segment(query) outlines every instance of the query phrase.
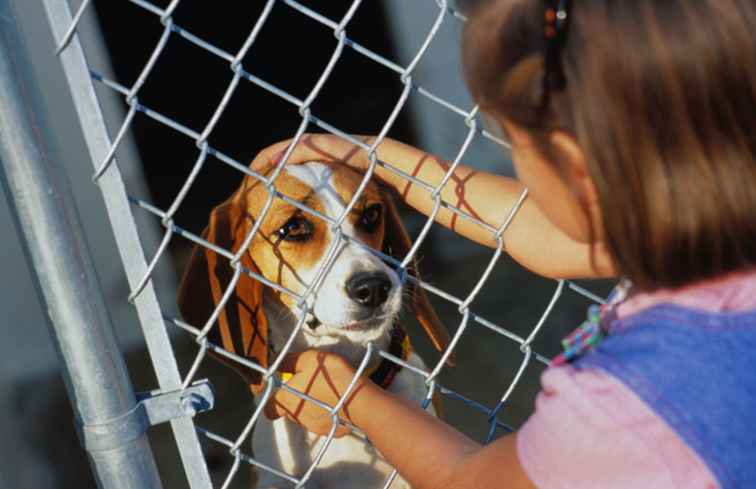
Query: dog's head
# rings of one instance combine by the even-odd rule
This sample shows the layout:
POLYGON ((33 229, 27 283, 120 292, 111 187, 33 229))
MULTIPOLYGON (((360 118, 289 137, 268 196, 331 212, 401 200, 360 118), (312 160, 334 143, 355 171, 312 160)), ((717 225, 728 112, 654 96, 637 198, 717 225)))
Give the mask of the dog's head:
MULTIPOLYGON (((398 217, 396 209, 389 195, 370 182, 341 226, 343 233, 360 241, 344 240, 332 251, 335 236, 328 222, 303 211, 290 202, 298 202, 324 216, 335 219, 341 215, 357 191, 363 176, 346 166, 312 162, 288 167, 278 177, 275 186, 288 199, 274 198, 254 237, 241 257, 241 265, 276 285, 301 295, 316 281, 321 281, 308 303, 310 314, 298 307, 296 298, 275 287, 270 287, 242 272, 231 291, 234 272, 227 258, 202 246, 196 246, 180 283, 178 303, 185 320, 196 327, 204 326, 228 290, 228 298, 208 336, 209 340, 266 368, 269 359, 268 326, 265 309, 283 311, 295 320, 306 314, 306 334, 346 338, 354 342, 364 343, 386 335, 396 320, 404 300, 409 300, 418 320, 439 350, 447 346, 449 338, 422 289, 407 282, 404 286, 396 272, 368 249, 382 250, 386 254, 402 260, 410 248, 411 242, 398 217), (336 256, 332 265, 321 278, 317 273, 329 257, 329 251, 336 256), (263 309, 263 296, 269 302, 263 309)), ((237 253, 262 214, 268 200, 267 188, 256 179, 247 177, 237 191, 225 202, 213 210, 203 236, 207 241, 233 254, 237 253)), ((240 372, 254 390, 260 385, 260 374, 233 362, 226 362, 240 372)), ((411 273, 418 273, 414 262, 411 273)))

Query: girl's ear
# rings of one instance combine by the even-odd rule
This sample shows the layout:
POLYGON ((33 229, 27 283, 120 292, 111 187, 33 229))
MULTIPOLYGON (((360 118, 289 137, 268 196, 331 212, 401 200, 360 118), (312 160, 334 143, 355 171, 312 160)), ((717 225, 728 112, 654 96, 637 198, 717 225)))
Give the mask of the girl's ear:
POLYGON ((573 135, 561 130, 555 130, 550 133, 549 142, 554 149, 559 159, 561 173, 588 215, 593 229, 597 234, 596 238, 601 238, 603 234, 601 231, 603 227, 601 210, 597 188, 588 168, 587 160, 582 149, 573 135))
POLYGON ((549 137, 551 145, 555 148, 560 160, 563 172, 569 183, 577 192, 583 202, 590 206, 598 205, 598 195, 595 184, 588 170, 587 162, 583 151, 574 136, 564 131, 556 130, 551 133, 549 137))

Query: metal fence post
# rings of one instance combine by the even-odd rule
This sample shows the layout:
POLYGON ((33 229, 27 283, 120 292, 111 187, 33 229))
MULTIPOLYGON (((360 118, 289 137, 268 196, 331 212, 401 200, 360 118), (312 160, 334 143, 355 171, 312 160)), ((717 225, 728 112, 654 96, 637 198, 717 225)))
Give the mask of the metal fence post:
POLYGON ((87 449, 99 488, 161 488, 154 459, 144 431, 123 426, 137 407, 133 390, 114 336, 68 184, 60 165, 48 158, 43 137, 45 127, 35 104, 26 60, 19 59, 19 36, 6 2, 0 0, 0 123, 0 181, 6 190, 18 232, 24 237, 25 254, 36 272, 35 284, 49 317, 49 326, 63 365, 63 373, 69 396, 84 438, 101 428, 105 432, 121 427, 134 436, 110 437, 112 441, 87 449))

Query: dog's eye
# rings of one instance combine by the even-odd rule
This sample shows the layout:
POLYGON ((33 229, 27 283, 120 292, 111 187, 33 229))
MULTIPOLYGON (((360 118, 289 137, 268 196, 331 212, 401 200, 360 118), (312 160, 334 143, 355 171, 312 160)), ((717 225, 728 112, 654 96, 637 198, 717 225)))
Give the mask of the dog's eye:
POLYGON ((279 238, 288 241, 295 241, 299 242, 308 240, 311 236, 313 232, 313 226, 311 222, 300 216, 295 216, 288 220, 277 232, 279 238))
POLYGON ((373 231, 377 228, 380 223, 382 215, 383 210, 381 204, 372 204, 365 208, 360 219, 359 223, 362 228, 369 232, 373 231))

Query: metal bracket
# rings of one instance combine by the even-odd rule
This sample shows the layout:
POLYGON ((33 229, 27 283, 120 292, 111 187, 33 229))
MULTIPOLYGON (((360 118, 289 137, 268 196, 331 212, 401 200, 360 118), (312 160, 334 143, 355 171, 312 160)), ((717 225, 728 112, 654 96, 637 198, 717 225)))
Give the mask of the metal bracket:
POLYGON ((198 413, 211 410, 214 405, 214 396, 211 384, 208 380, 204 379, 195 382, 186 389, 173 391, 165 393, 158 391, 145 392, 137 394, 137 402, 133 409, 118 417, 102 423, 90 424, 84 424, 77 420, 76 425, 81 444, 88 451, 108 450, 131 442, 147 431, 149 427, 183 417, 192 417, 198 413))

